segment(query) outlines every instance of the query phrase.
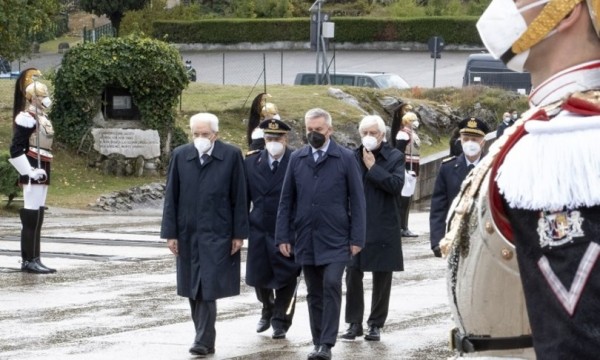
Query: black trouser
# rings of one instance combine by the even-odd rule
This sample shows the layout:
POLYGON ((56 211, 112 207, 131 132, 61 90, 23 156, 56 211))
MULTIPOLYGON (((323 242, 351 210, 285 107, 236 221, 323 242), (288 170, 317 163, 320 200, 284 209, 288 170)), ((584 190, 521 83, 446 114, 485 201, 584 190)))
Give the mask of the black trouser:
POLYGON ((24 209, 20 209, 20 216, 22 224, 21 239, 21 256, 24 261, 29 261, 40 257, 40 241, 41 229, 44 218, 44 207, 40 207, 39 210, 24 209))
POLYGON ((325 345, 334 346, 336 341, 339 328, 339 323, 341 307, 342 283, 342 279, 345 266, 345 262, 341 262, 317 266, 311 265, 303 265, 303 269, 308 291, 307 298, 311 330, 314 345, 325 345))
POLYGON ((263 319, 270 319, 273 329, 282 329, 287 331, 291 326, 295 308, 296 296, 295 292, 297 281, 298 281, 296 277, 292 282, 279 289, 255 288, 257 299, 263 304, 262 315, 261 315, 263 319), (287 311, 290 306, 291 303, 290 313, 287 315, 287 311))
POLYGON ((407 197, 403 196, 401 196, 400 205, 401 225, 401 229, 404 230, 408 230, 408 221, 411 202, 412 196, 407 197))
POLYGON ((194 339, 195 344, 199 344, 205 346, 210 349, 215 347, 216 331, 215 325, 217 312, 216 307, 216 301, 197 300, 189 298, 189 301, 191 309, 191 315, 196 332, 195 341, 194 339))
MULTIPOLYGON (((371 307, 371 311, 367 322, 368 326, 374 326, 380 328, 384 326, 388 314, 392 280, 392 272, 373 272, 373 285, 371 307)), ((346 267, 346 288, 347 286, 346 296, 345 323, 351 323, 362 324, 364 311, 364 293, 363 282, 364 272, 357 268, 353 267, 346 267)))

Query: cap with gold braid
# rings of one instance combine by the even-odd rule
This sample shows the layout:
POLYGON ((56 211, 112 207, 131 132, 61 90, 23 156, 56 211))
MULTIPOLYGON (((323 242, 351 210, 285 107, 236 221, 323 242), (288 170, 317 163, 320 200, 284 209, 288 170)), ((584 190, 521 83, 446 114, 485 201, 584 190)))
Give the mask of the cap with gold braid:
POLYGON ((472 135, 477 136, 484 136, 490 131, 488 125, 483 122, 483 121, 479 119, 474 117, 470 117, 463 120, 458 124, 460 134, 472 135))

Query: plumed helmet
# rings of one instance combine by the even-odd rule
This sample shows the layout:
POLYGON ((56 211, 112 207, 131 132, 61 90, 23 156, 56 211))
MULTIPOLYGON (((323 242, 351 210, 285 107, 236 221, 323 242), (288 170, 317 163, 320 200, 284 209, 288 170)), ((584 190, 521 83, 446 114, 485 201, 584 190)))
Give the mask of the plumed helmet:
POLYGON ((261 116, 263 120, 273 119, 273 118, 277 119, 279 118, 277 106, 273 103, 267 102, 263 105, 261 112, 261 116))
POLYGON ((586 0, 588 7, 589 12, 591 19, 593 25, 597 35, 598 36, 600 37, 600 0, 586 0))
POLYGON ((402 124, 405 125, 411 124, 413 122, 418 120, 418 119, 417 115, 413 112, 408 112, 402 116, 402 124))
POLYGON ((37 97, 45 97, 49 96, 48 90, 47 86, 39 81, 33 81, 26 87, 25 92, 25 96, 27 100, 31 100, 34 96, 37 97))
POLYGON ((23 111, 26 105, 26 100, 31 100, 31 98, 35 92, 45 91, 46 97, 48 93, 47 87, 37 80, 43 75, 37 68, 29 68, 22 71, 15 84, 13 111, 13 120, 19 112, 23 111), (33 86, 29 93, 27 93, 27 88, 34 83, 35 82, 37 83, 33 86))

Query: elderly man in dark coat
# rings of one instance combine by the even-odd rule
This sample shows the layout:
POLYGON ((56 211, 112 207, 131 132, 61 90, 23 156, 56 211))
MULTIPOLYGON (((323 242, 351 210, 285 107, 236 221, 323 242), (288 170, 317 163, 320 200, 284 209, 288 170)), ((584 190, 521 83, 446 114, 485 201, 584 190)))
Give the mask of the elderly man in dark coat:
POLYGON ((364 247, 365 237, 365 200, 360 169, 352 151, 337 144, 331 137, 333 131, 331 116, 327 111, 316 108, 308 111, 305 116, 305 123, 309 145, 292 153, 285 178, 277 217, 276 240, 282 253, 289 258, 293 253, 297 263, 302 265, 308 292, 307 298, 314 349, 307 358, 326 360, 331 359, 331 349, 335 344, 337 336, 341 306, 342 284, 343 271, 348 261, 364 247), (295 237, 291 237, 291 223, 295 226, 295 237))
POLYGON ((191 117, 190 126, 195 143, 180 146, 173 151, 169 166, 161 231, 161 237, 167 239, 167 245, 177 260, 177 295, 189 298, 192 317, 196 331, 195 340, 189 352, 195 355, 206 355, 215 352, 216 299, 240 294, 240 251, 243 241, 248 235, 248 217, 246 191, 246 180, 241 150, 218 140, 218 119, 214 114, 200 113, 191 117))
POLYGON ((367 231, 365 248, 356 256, 346 269, 346 304, 345 319, 350 325, 341 338, 351 340, 363 334, 364 295, 363 282, 364 271, 373 272, 373 288, 370 314, 367 321, 369 328, 364 340, 380 341, 380 329, 384 326, 388 313, 393 271, 403 271, 403 259, 401 241, 402 224, 401 213, 401 193, 404 182, 405 165, 403 153, 394 148, 385 141, 386 129, 384 121, 377 115, 364 116, 358 127, 363 145, 356 150, 356 157, 361 167, 363 178, 367 213, 367 231))
POLYGON ((261 318, 257 326, 257 332, 262 332, 273 326, 273 339, 283 339, 292 322, 295 306, 295 290, 301 267, 291 258, 283 256, 275 243, 275 232, 277 211, 284 177, 291 153, 287 145, 287 133, 292 129, 281 120, 271 119, 260 123, 258 127, 264 132, 265 149, 254 153, 245 159, 245 164, 247 176, 249 200, 252 204, 249 217, 250 225, 250 234, 248 240, 248 250, 246 266, 246 284, 255 287, 257 298, 263 304, 261 318))

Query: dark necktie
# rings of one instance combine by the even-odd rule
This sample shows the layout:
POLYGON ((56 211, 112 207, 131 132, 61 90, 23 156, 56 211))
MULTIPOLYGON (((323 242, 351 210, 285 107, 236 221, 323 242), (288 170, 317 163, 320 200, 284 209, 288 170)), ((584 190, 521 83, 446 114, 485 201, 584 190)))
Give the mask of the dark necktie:
POLYGON ((206 163, 208 160, 210 156, 208 154, 204 153, 203 155, 202 153, 201 159, 201 163, 202 165, 206 164, 206 163))
POLYGON ((272 171, 274 174, 277 170, 279 162, 276 159, 274 162, 273 160, 272 167, 272 171))
POLYGON ((323 153, 323 151, 321 150, 317 150, 317 156, 315 162, 317 163, 321 160, 323 153))
POLYGON ((469 164, 468 166, 468 170, 469 172, 476 166, 473 164, 469 164))

